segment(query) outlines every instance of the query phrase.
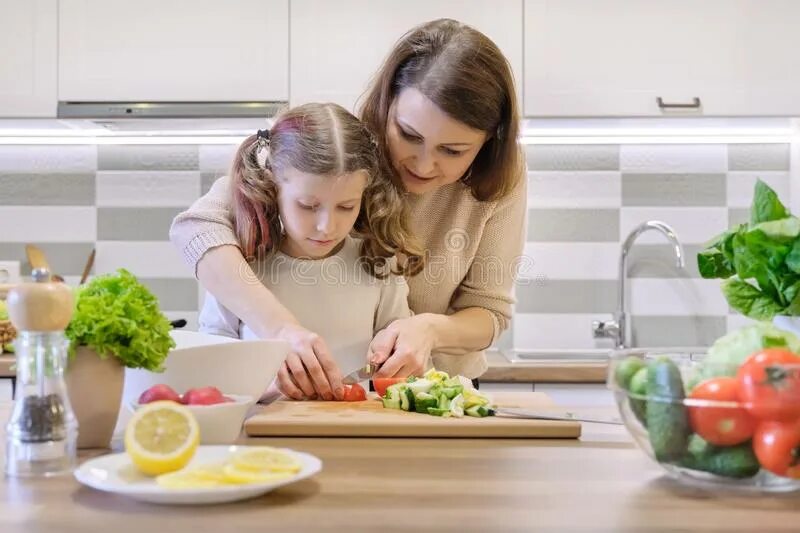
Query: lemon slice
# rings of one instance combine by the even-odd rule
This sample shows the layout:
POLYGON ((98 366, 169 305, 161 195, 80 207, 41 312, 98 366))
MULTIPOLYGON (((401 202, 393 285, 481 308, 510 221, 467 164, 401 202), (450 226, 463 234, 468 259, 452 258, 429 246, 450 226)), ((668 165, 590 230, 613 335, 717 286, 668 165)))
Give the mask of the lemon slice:
POLYGON ((277 472, 266 470, 256 470, 239 467, 232 463, 228 463, 223 468, 226 482, 234 484, 241 484, 264 483, 286 479, 293 476, 293 473, 285 471, 277 472))
POLYGON ((156 475, 179 470, 189 462, 196 451, 199 441, 199 430, 197 422, 191 412, 184 406, 171 401, 158 401, 144 405, 136 411, 126 427, 124 441, 126 451, 135 465, 145 474, 156 475))
POLYGON ((157 484, 165 488, 172 489, 216 488, 227 484, 226 477, 223 469, 224 465, 212 465, 190 469, 185 469, 178 471, 159 475, 156 479, 157 484))
POLYGON ((263 471, 278 473, 286 473, 293 474, 299 472, 302 466, 300 462, 292 455, 278 449, 267 447, 254 447, 249 449, 238 452, 231 457, 230 463, 240 470, 263 471))

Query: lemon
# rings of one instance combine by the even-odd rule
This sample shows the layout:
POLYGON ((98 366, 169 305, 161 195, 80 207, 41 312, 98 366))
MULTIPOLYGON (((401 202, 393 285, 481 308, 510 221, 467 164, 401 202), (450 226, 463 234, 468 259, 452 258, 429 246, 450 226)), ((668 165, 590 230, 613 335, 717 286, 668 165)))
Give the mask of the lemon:
POLYGON ((185 469, 178 471, 159 475, 156 479, 157 484, 165 488, 176 489, 214 488, 228 484, 226 478, 223 468, 224 465, 211 465, 190 469, 185 469))
POLYGON ((136 411, 126 427, 124 441, 126 451, 135 465, 144 473, 153 476, 182 469, 192 459, 199 442, 199 430, 197 422, 191 412, 184 406, 171 401, 158 401, 144 405, 136 411))
POLYGON ((285 479, 293 476, 293 473, 285 471, 279 472, 267 470, 257 470, 238 467, 236 464, 228 463, 223 468, 225 479, 228 483, 235 484, 242 484, 263 483, 285 479))
POLYGON ((286 473, 293 474, 299 472, 302 466, 300 462, 293 456, 281 450, 269 447, 254 447, 249 449, 238 452, 231 457, 230 463, 239 470, 264 471, 275 473, 286 473))

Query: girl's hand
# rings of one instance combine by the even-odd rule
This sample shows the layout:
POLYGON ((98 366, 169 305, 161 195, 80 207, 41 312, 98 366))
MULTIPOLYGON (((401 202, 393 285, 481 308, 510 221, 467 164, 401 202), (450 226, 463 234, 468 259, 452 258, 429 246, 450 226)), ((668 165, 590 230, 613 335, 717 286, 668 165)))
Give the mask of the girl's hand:
POLYGON ((368 357, 370 362, 374 364, 383 364, 374 377, 404 377, 423 374, 429 360, 434 341, 431 329, 425 320, 424 315, 417 315, 412 317, 396 320, 375 336, 370 345, 368 357))
POLYGON ((342 375, 335 361, 331 356, 323 339, 318 335, 298 325, 289 325, 282 328, 277 337, 288 342, 292 349, 277 374, 277 384, 280 391, 286 396, 296 400, 321 398, 326 400, 343 399, 342 375))

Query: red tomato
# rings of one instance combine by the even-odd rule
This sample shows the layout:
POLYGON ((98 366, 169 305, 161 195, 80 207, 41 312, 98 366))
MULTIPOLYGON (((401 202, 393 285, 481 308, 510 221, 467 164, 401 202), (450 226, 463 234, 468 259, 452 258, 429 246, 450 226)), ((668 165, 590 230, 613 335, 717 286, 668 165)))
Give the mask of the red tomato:
POLYGON ((384 396, 388 387, 394 384, 404 382, 406 381, 406 378, 394 377, 389 378, 373 378, 373 383, 375 391, 379 396, 384 396))
MULTIPOLYGON (((732 407, 692 406, 688 408, 690 422, 694 431, 704 439, 712 444, 720 446, 732 446, 749 440, 753 435, 755 428, 755 421, 752 417, 744 408, 732 407)), ((738 402, 738 382, 735 378, 727 377, 708 379, 699 384, 691 391, 689 398, 693 399, 726 402, 738 402)))
POLYGON ((182 400, 184 404, 191 405, 210 405, 227 402, 227 401, 219 389, 210 385, 209 387, 196 388, 190 389, 184 393, 182 400))
POLYGON ((800 421, 784 422, 768 421, 761 423, 757 428, 753 440, 753 450, 759 462, 763 468, 777 475, 800 480, 800 421))
POLYGON ((737 373, 739 384, 739 398, 751 415, 763 420, 794 420, 800 418, 800 356, 788 350, 780 348, 767 348, 753 354, 742 364, 737 373))
POLYGON ((350 385, 344 385, 344 394, 343 401, 347 401, 351 402, 356 401, 362 401, 366 400, 366 392, 363 387, 358 384, 354 384, 350 385))
POLYGON ((171 387, 165 384, 157 384, 144 391, 140 396, 138 400, 138 404, 144 404, 156 401, 164 400, 168 400, 181 403, 181 398, 171 387))

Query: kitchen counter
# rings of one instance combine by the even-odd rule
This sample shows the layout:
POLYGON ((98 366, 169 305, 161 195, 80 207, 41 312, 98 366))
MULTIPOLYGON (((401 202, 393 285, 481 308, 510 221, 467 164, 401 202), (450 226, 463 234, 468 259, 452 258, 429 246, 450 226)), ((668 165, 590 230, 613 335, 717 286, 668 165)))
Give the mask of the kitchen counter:
MULTIPOLYGON (((170 531, 282 531, 473 531, 630 532, 653 531, 796 531, 800 513, 800 495, 758 496, 743 494, 712 494, 680 485, 667 478, 634 446, 623 427, 586 424, 581 440, 378 439, 242 439, 245 443, 284 446, 318 455, 324 463, 322 472, 313 478, 286 487, 264 497, 233 504, 192 507, 150 505, 83 487, 70 477, 31 480, 5 479, 0 483, 0 531, 6 533, 28 531, 89 532, 113 529, 115 533, 170 531)), ((0 418, 5 426, 11 404, 0 402, 0 418)))
POLYGON ((480 377, 480 381, 491 382, 535 382, 562 383, 605 383, 608 364, 602 361, 561 360, 554 359, 513 363, 497 351, 489 351, 487 354, 488 370, 480 377))

